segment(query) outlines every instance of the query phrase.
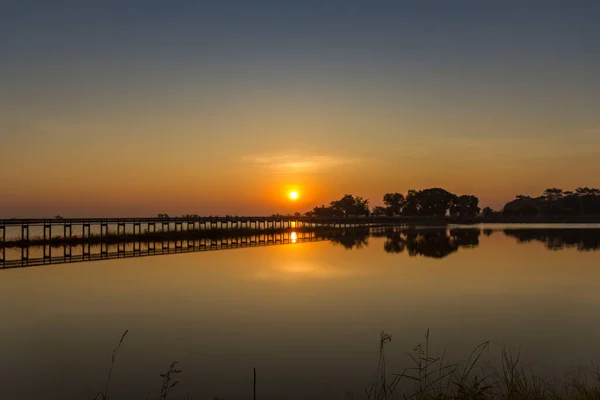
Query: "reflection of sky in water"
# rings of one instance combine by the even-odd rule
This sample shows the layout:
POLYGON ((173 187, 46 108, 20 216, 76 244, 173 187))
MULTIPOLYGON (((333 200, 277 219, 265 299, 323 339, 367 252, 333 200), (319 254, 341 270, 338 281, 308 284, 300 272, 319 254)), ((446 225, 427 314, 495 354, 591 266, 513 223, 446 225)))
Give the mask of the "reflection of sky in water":
POLYGON ((471 348, 484 340, 492 340, 492 351, 486 355, 492 359, 503 343, 521 348, 523 358, 545 373, 561 373, 562 368, 584 364, 600 356, 595 344, 600 333, 600 322, 591 317, 600 313, 600 272, 597 251, 578 252, 575 247, 548 252, 546 243, 554 244, 557 238, 539 235, 532 241, 519 243, 514 236, 496 233, 478 236, 479 246, 464 247, 443 258, 384 251, 388 237, 370 237, 368 246, 350 250, 324 242, 280 246, 38 267, 0 271, 0 312, 3 317, 0 345, 3 395, 8 398, 90 398, 103 387, 112 348, 125 329, 131 330, 118 356, 113 385, 115 398, 143 397, 146 389, 159 389, 161 374, 175 358, 183 371, 178 394, 188 391, 196 398, 240 398, 247 395, 253 367, 257 367, 261 398, 304 398, 349 390, 359 395, 368 384, 376 366, 379 334, 382 329, 394 336, 387 355, 392 373, 407 365, 404 353, 420 342, 427 327, 432 331, 432 351, 447 349, 448 360, 466 358, 471 348), (21 385, 24 376, 31 385, 21 385))

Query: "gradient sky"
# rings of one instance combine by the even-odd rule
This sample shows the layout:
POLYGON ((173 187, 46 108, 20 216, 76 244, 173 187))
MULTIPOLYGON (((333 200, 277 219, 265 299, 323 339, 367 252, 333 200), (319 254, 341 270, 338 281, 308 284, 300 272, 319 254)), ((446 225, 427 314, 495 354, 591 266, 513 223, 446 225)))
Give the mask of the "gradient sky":
POLYGON ((73 216, 146 216, 158 213, 250 214, 303 211, 351 192, 379 204, 385 192, 440 186, 458 194, 476 194, 484 206, 500 207, 517 194, 537 195, 547 187, 600 186, 600 1, 308 1, 32 1, 2 0, 0 16, 0 217, 73 216), (289 189, 297 189, 302 197, 294 204, 284 197, 289 189))

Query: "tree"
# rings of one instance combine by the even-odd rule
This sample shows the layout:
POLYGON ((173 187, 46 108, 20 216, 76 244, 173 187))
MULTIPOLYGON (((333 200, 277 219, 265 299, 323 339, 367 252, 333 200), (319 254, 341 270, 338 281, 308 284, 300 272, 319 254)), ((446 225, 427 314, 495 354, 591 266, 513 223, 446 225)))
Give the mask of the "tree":
POLYGON ((554 201, 561 199, 563 196, 563 191, 562 189, 554 188, 550 188, 545 190, 543 194, 546 200, 553 202, 554 201))
POLYGON ((479 205, 478 207, 479 200, 477 197, 470 195, 465 195, 454 198, 452 201, 450 208, 450 214, 455 217, 464 218, 472 218, 479 214, 480 210, 479 205))
POLYGON ((400 193, 386 193, 383 198, 383 201, 386 207, 386 215, 390 215, 390 216, 402 214, 401 213, 406 203, 404 196, 400 193))
POLYGON ((425 216, 432 216, 441 217, 446 216, 452 203, 457 197, 457 196, 441 188, 433 188, 420 191, 417 195, 419 208, 419 214, 425 216))
POLYGON ((328 207, 324 205, 320 206, 319 206, 312 208, 314 209, 306 213, 306 216, 311 217, 319 217, 317 218, 330 217, 341 216, 341 214, 336 210, 331 207, 328 207))
POLYGON ((491 216, 496 212, 493 209, 489 207, 485 207, 482 211, 482 215, 485 217, 489 217, 491 216))
POLYGON ((374 207, 371 213, 372 215, 377 216, 381 216, 386 215, 386 209, 385 207, 377 206, 375 207, 374 207))
POLYGON ((581 202, 581 207, 584 214, 600 214, 600 191, 599 189, 584 187, 586 188, 577 188, 576 192, 581 202))
POLYGON ((409 190, 405 199, 405 202, 403 210, 403 214, 409 216, 415 216, 419 214, 419 206, 418 191, 410 189, 412 190, 409 190))
POLYGON ((334 210, 336 214, 344 216, 354 215, 359 216, 363 215, 367 216, 369 215, 368 200, 361 197, 355 197, 349 194, 345 194, 340 200, 332 201, 329 207, 334 210))

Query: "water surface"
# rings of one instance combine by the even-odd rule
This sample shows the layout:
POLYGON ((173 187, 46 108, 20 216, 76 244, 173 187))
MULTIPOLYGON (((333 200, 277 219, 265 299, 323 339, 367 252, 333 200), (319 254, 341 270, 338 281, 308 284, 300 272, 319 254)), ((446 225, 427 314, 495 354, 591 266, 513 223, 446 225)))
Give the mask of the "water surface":
POLYGON ((125 329, 130 330, 117 356, 111 390, 114 399, 144 398, 146 392, 157 393, 161 383, 159 375, 176 359, 182 372, 174 399, 188 392, 198 399, 251 398, 253 366, 257 368, 259 399, 339 398, 348 391, 361 395, 375 373, 380 333, 383 329, 394 337, 386 352, 390 371, 398 371, 409 363, 403 353, 422 341, 425 330, 430 329, 432 351, 447 350, 448 359, 463 360, 474 346, 487 339, 493 343, 486 355, 492 360, 503 344, 521 349, 522 357, 543 374, 561 374, 571 368, 587 366, 600 357, 600 251, 599 227, 539 226, 535 228, 486 226, 479 230, 428 230, 380 234, 376 237, 343 237, 335 241, 289 244, 285 245, 23 268, 0 271, 0 312, 3 318, 0 328, 0 398, 91 398, 104 387, 112 350, 125 329))

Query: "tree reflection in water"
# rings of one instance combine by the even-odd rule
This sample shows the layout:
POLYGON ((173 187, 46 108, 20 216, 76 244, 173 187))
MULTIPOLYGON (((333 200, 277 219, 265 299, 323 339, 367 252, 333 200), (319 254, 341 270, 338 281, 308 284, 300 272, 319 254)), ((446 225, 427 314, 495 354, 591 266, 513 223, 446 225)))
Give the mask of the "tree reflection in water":
POLYGON ((575 248, 580 251, 595 251, 600 249, 600 229, 581 229, 573 228, 563 229, 504 229, 504 235, 511 237, 516 238, 519 243, 528 243, 534 241, 542 242, 547 249, 552 250, 560 250, 566 248, 575 248))
POLYGON ((370 235, 371 237, 371 232, 369 228, 357 228, 348 230, 333 234, 327 236, 334 244, 338 244, 348 250, 355 249, 360 249, 364 247, 368 246, 368 239, 370 235))
POLYGON ((443 258, 457 251, 462 247, 476 247, 479 243, 479 237, 482 232, 478 229, 453 229, 449 230, 443 229, 429 230, 409 230, 393 232, 387 236, 384 245, 384 250, 388 253, 401 253, 406 250, 411 257, 418 256, 422 256, 434 258, 443 258))
POLYGON ((395 229, 391 228, 383 231, 371 231, 367 228, 350 230, 327 236, 331 241, 342 246, 346 249, 359 249, 368 245, 369 236, 380 237, 385 237, 384 251, 388 253, 400 253, 407 251, 409 256, 422 256, 436 258, 442 258, 457 251, 462 247, 474 247, 478 245, 481 232, 479 229, 407 229, 395 229))

